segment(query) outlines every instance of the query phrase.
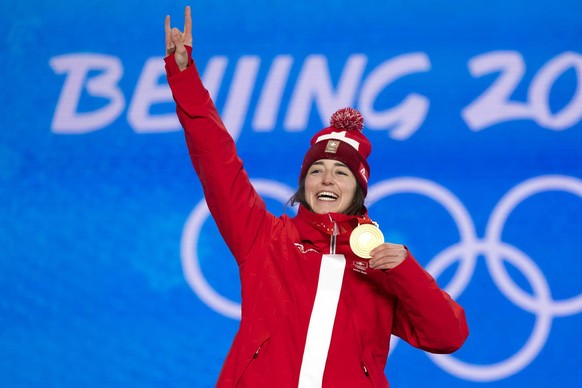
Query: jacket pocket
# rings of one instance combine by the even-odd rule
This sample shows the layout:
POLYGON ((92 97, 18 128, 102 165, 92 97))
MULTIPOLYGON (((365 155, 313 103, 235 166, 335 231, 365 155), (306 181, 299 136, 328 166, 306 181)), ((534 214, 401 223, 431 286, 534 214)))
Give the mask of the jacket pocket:
POLYGON ((368 368, 365 363, 361 360, 360 363, 360 365, 362 372, 368 383, 368 385, 367 386, 371 387, 375 387, 375 385, 371 376, 368 368))
POLYGON ((239 386, 242 382, 245 376, 255 365, 258 359, 262 356, 268 345, 272 337, 268 337, 263 341, 261 343, 256 349, 254 353, 250 357, 246 365, 242 371, 237 379, 235 386, 239 386))

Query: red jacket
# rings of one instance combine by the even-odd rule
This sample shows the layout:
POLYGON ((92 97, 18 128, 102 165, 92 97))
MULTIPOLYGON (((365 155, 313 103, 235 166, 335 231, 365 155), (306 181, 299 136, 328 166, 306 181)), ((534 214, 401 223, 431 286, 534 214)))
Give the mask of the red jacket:
POLYGON ((301 206, 296 217, 277 217, 267 211, 264 202, 253 188, 236 152, 235 143, 225 128, 198 74, 195 64, 191 61, 187 69, 181 73, 171 55, 165 60, 168 79, 176 103, 178 116, 184 129, 191 160, 203 186, 206 201, 220 232, 238 263, 242 288, 242 316, 239 329, 219 376, 217 387, 389 387, 384 372, 391 334, 397 335, 415 347, 435 353, 449 353, 458 349, 467 337, 468 331, 463 309, 446 294, 410 254, 402 263, 392 270, 375 270, 368 268, 367 262, 354 255, 349 246, 349 235, 363 218, 339 214, 314 214, 301 206))

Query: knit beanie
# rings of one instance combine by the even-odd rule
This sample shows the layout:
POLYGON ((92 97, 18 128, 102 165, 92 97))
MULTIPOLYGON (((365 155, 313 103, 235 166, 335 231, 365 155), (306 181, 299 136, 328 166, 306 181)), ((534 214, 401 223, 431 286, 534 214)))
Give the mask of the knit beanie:
POLYGON ((310 142, 311 146, 305 155, 300 174, 299 181, 301 182, 305 177, 310 166, 319 159, 330 159, 339 161, 345 164, 351 171, 354 175, 356 180, 362 189, 365 197, 367 194, 367 189, 370 170, 367 159, 371 152, 372 147, 370 142, 362 132, 364 124, 363 118, 360 112, 355 109, 347 107, 337 111, 330 117, 330 126, 323 129, 314 135, 310 142))

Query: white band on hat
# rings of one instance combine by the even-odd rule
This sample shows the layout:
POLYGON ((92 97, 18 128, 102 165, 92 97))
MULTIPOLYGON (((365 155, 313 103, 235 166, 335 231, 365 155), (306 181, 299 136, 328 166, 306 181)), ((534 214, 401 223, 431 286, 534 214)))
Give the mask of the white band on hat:
POLYGON ((350 145, 357 151, 358 151, 360 143, 357 141, 353 139, 346 137, 346 135, 347 131, 343 131, 341 132, 332 132, 328 134, 322 135, 318 137, 315 143, 317 143, 324 140, 335 139, 342 141, 350 145))

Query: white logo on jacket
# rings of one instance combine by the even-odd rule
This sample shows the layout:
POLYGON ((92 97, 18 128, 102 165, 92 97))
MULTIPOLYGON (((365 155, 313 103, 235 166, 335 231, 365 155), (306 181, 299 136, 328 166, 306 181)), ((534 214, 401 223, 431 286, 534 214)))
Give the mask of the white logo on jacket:
POLYGON ((304 254, 309 252, 313 252, 318 253, 318 251, 314 249, 311 248, 305 249, 304 245, 299 243, 294 243, 294 245, 298 248, 300 252, 304 254))
POLYGON ((367 275, 367 270, 369 266, 367 261, 354 261, 352 270, 356 272, 358 272, 367 275))

